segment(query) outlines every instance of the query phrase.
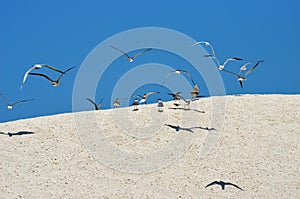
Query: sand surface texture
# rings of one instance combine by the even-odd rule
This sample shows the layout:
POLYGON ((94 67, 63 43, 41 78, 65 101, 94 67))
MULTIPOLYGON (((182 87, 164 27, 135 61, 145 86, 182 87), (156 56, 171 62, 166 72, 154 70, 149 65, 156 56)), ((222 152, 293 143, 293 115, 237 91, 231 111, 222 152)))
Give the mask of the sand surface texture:
POLYGON ((190 106, 191 110, 175 109, 172 102, 166 103, 163 113, 158 113, 156 104, 140 106, 138 111, 132 111, 132 107, 120 109, 63 114, 22 120, 0 124, 0 198, 300 198, 300 95, 243 95, 241 96, 211 97, 192 102, 190 106), (228 185, 222 190, 220 185, 204 187, 215 180, 233 183, 244 190, 228 185), (220 100, 224 105, 215 110, 214 100, 220 100), (98 134, 91 133, 97 126, 98 134))

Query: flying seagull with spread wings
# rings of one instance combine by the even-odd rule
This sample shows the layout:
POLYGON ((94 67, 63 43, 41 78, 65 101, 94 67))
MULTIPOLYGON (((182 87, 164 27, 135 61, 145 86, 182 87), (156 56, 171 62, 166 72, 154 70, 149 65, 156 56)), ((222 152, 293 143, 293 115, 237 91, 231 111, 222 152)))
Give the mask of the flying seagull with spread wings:
POLYGON ((30 73, 34 70, 37 70, 43 68, 41 67, 45 67, 51 70, 61 73, 63 73, 63 72, 49 65, 45 64, 35 64, 29 69, 28 69, 24 75, 23 80, 21 85, 20 90, 22 89, 25 82, 29 74, 30 73))
POLYGON ((206 186, 205 188, 209 187, 213 185, 219 185, 223 188, 221 189, 224 190, 226 185, 233 186, 238 189, 243 190, 243 189, 236 185, 232 183, 228 182, 219 181, 215 181, 207 185, 206 186))
POLYGON ((172 71, 168 73, 166 78, 164 82, 163 81, 163 85, 164 85, 166 81, 169 77, 170 75, 175 74, 184 74, 188 76, 188 77, 191 81, 194 86, 195 84, 195 83, 191 75, 188 71, 179 69, 172 71))
POLYGON ((126 56, 126 57, 130 63, 134 61, 136 58, 136 57, 140 56, 140 55, 145 53, 151 50, 152 50, 152 48, 148 48, 137 53, 132 57, 129 56, 128 53, 127 53, 120 49, 116 47, 111 45, 112 48, 120 52, 125 56, 126 56))
POLYGON ((39 73, 29 73, 29 75, 38 76, 40 76, 46 78, 47 80, 51 82, 52 86, 54 86, 55 87, 60 85, 60 81, 63 76, 64 75, 69 71, 73 69, 74 68, 76 67, 72 67, 66 70, 61 73, 57 80, 54 80, 47 76, 47 75, 39 73))
POLYGON ((241 75, 242 71, 248 70, 247 69, 247 65, 248 65, 252 63, 254 62, 248 62, 241 67, 239 72, 238 74, 227 70, 223 69, 224 72, 227 72, 237 77, 237 82, 238 80, 242 89, 243 87, 243 81, 245 81, 247 76, 262 62, 265 62, 262 60, 260 61, 256 61, 256 64, 246 72, 243 76, 241 75))
POLYGON ((103 97, 97 105, 92 99, 88 98, 86 98, 89 102, 93 104, 95 108, 95 110, 100 110, 100 109, 102 105, 103 99, 103 97))
POLYGON ((210 48, 212 52, 212 54, 204 55, 204 57, 212 58, 217 64, 219 70, 223 70, 225 66, 228 62, 236 60, 239 61, 243 60, 242 58, 234 57, 229 58, 225 60, 225 62, 221 64, 219 60, 216 56, 213 46, 208 42, 204 41, 199 41, 201 42, 197 42, 192 45, 193 46, 197 45, 198 44, 204 44, 209 47, 210 47, 210 48))
POLYGON ((8 109, 10 110, 13 109, 14 106, 18 104, 30 101, 34 100, 33 99, 23 100, 21 100, 17 102, 10 104, 4 95, 0 93, 0 95, 6 104, 8 109))

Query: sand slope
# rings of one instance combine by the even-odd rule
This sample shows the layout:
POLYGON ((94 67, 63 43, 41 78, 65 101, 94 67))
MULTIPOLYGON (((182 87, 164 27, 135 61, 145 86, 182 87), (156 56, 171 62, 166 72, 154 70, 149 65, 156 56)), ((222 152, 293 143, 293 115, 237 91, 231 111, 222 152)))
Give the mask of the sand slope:
MULTIPOLYGON (((216 130, 221 134, 219 140, 210 153, 203 158, 199 158, 200 150, 208 134, 216 132, 199 128, 193 129, 193 133, 183 130, 176 131, 162 124, 179 124, 184 127, 191 127, 193 121, 196 126, 213 128, 211 121, 212 114, 211 98, 201 99, 192 103, 192 107, 196 107, 201 112, 167 109, 173 106, 171 102, 167 104, 164 112, 156 118, 148 118, 147 114, 152 111, 157 112, 155 105, 148 105, 141 107, 139 111, 133 112, 131 108, 115 110, 95 111, 76 113, 85 121, 91 116, 96 118, 103 127, 103 135, 120 150, 132 153, 150 153, 163 147, 170 142, 177 136, 193 136, 192 144, 180 158, 164 168, 151 172, 137 174, 122 172, 105 166, 92 155, 89 149, 82 144, 82 140, 78 133, 73 114, 65 114, 22 120, 0 124, 0 193, 0 198, 153 198, 299 198, 300 192, 300 95, 244 95, 220 97, 226 101, 224 127, 216 130), (156 123, 159 128, 153 127, 155 133, 149 136, 142 134, 128 135, 121 130, 127 123, 129 118, 139 126, 147 126, 148 120, 156 123), (241 187, 244 191, 228 186, 223 190, 217 185, 206 188, 205 186, 215 180, 221 180, 233 183, 241 187), (189 124, 185 122, 181 123, 182 111, 188 119, 189 124), (12 132, 12 137, 6 134, 12 132)), ((135 132, 135 127, 129 127, 128 133, 135 132)))

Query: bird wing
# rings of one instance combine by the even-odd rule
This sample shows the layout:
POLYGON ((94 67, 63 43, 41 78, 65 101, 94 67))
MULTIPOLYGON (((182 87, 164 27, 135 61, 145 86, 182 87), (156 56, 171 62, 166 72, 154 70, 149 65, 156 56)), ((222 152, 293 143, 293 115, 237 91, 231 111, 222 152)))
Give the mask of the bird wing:
POLYGON ((235 60, 242 61, 240 60, 244 60, 242 58, 233 57, 226 59, 226 60, 223 65, 225 66, 228 62, 235 60))
POLYGON ((144 96, 138 95, 134 95, 129 98, 142 98, 144 96))
POLYGON ((64 74, 65 74, 69 71, 75 68, 76 67, 72 67, 68 69, 64 71, 63 70, 63 74, 62 72, 57 80, 57 81, 61 81, 60 80, 64 74))
POLYGON ((243 189, 236 185, 232 183, 228 182, 229 183, 225 183, 225 185, 230 185, 235 187, 241 190, 243 190, 243 189))
POLYGON ((28 100, 21 100, 12 104, 11 106, 14 106, 20 103, 31 101, 34 99, 30 99, 28 100))
POLYGON ((188 71, 182 70, 181 71, 187 75, 189 77, 195 87, 195 85, 194 81, 191 75, 188 71))
POLYGON ((155 94, 159 94, 159 92, 150 92, 146 93, 145 99, 146 98, 147 99, 149 95, 155 94))
POLYGON ((218 184, 220 183, 217 181, 215 181, 205 186, 205 188, 206 188, 213 185, 218 184))
POLYGON ((208 42, 204 41, 199 41, 201 42, 197 42, 192 45, 193 46, 197 45, 198 44, 205 44, 205 45, 210 47, 212 52, 212 55, 215 56, 216 56, 215 53, 213 46, 208 42))
POLYGON ((62 73, 64 72, 51 66, 46 64, 40 64, 43 66, 47 67, 47 68, 60 73, 62 73))
POLYGON ((0 95, 3 99, 6 104, 8 105, 8 101, 3 94, 0 93, 0 95))
POLYGON ((215 60, 215 61, 219 67, 221 65, 219 61, 216 57, 217 56, 212 55, 208 54, 210 55, 204 55, 204 57, 207 57, 212 59, 215 60))
POLYGON ((229 73, 239 78, 241 76, 233 72, 223 69, 221 70, 228 73, 229 73))
POLYGON ((136 57, 149 51, 153 49, 152 48, 148 48, 144 50, 139 52, 133 56, 133 59, 137 58, 136 57))
POLYGON ((117 48, 111 45, 112 48, 120 52, 126 56, 128 58, 130 58, 128 54, 120 49, 117 48))
POLYGON ((43 77, 52 82, 55 81, 53 80, 49 77, 46 75, 39 73, 29 73, 29 75, 39 76, 43 77))
POLYGON ((94 101, 89 98, 86 98, 88 101, 94 105, 96 110, 98 109, 97 105, 94 101))
POLYGON ((29 70, 28 69, 24 75, 22 83, 20 89, 21 90, 30 72, 34 70, 35 68, 36 67, 31 67, 29 70))
POLYGON ((244 78, 245 77, 251 73, 261 62, 264 62, 262 61, 257 61, 255 65, 244 74, 244 78))
POLYGON ((241 70, 251 63, 253 62, 248 62, 241 67, 240 68, 239 75, 241 75, 241 72, 244 70, 241 70))
POLYGON ((98 109, 100 110, 101 107, 103 102, 103 98, 102 98, 97 106, 98 109))

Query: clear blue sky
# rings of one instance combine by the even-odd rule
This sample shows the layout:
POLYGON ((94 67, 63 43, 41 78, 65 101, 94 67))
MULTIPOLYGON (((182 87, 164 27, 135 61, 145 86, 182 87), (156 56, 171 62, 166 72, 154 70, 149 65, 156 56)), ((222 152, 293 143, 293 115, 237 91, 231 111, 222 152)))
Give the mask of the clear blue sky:
MULTIPOLYGON (((201 1, 197 0, 189 1, 105 1, 42 1, 32 0, 20 1, 13 0, 0 2, 0 45, 1 66, 0 81, 0 92, 6 96, 10 102, 34 98, 35 102, 30 102, 16 106, 14 110, 8 111, 4 103, 0 100, 0 122, 51 114, 67 112, 72 112, 72 89, 77 70, 71 71, 63 79, 61 87, 52 87, 45 79, 29 77, 23 90, 19 90, 20 84, 25 71, 35 63, 46 63, 61 69, 65 69, 72 66, 80 66, 91 50, 104 40, 118 33, 129 29, 143 27, 162 27, 171 29, 181 32, 198 41, 204 40, 212 43, 218 56, 222 60, 232 56, 237 56, 249 60, 262 59, 266 61, 249 76, 244 89, 240 89, 236 79, 227 74, 222 74, 227 94, 246 93, 259 93, 263 94, 276 93, 283 93, 287 94, 300 93, 300 69, 298 62, 300 28, 299 23, 300 15, 298 9, 300 5, 299 1, 261 1, 257 0, 245 1, 232 0, 222 1, 201 1)), ((160 63, 168 59, 168 55, 156 50, 139 60, 138 64, 155 62, 160 63)), ((180 65, 185 62, 176 61, 176 56, 173 61, 167 64, 180 65)), ((97 100, 103 96, 106 91, 97 91, 97 100)), ((122 57, 115 62, 122 62, 122 57)), ((56 74, 46 72, 52 76, 56 74)), ((104 104, 109 105, 108 100, 104 104)))

